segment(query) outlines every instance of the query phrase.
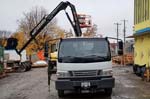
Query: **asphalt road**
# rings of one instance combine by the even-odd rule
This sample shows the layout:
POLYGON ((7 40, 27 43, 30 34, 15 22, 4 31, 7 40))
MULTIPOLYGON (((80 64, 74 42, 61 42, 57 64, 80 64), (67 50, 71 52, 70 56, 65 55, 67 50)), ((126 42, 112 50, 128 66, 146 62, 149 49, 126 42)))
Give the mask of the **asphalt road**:
MULTIPOLYGON (((57 92, 55 89, 55 85, 54 83, 56 79, 56 75, 54 75, 52 76, 50 92, 48 92, 47 77, 47 68, 33 68, 31 71, 22 73, 12 73, 10 74, 6 77, 2 79, 0 79, 0 99, 59 99, 57 93, 57 92)), ((103 91, 93 94, 83 93, 85 94, 79 94, 69 93, 62 99, 150 99, 150 82, 146 82, 141 80, 142 79, 136 76, 136 75, 132 73, 132 68, 130 67, 115 67, 113 68, 114 74, 114 76, 116 80, 115 83, 115 88, 113 89, 113 93, 111 97, 105 96, 103 91)))

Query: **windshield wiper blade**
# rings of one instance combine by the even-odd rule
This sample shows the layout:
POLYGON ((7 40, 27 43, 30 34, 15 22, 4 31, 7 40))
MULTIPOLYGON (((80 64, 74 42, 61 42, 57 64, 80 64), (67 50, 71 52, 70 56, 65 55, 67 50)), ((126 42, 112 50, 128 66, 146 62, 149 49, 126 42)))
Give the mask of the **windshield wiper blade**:
POLYGON ((61 56, 63 57, 59 57, 62 58, 74 58, 74 56, 61 56))
POLYGON ((93 55, 88 55, 83 57, 92 58, 106 58, 106 56, 93 55))
POLYGON ((65 57, 61 57, 58 59, 62 62, 77 62, 81 60, 82 58, 83 57, 70 56, 63 56, 65 57))

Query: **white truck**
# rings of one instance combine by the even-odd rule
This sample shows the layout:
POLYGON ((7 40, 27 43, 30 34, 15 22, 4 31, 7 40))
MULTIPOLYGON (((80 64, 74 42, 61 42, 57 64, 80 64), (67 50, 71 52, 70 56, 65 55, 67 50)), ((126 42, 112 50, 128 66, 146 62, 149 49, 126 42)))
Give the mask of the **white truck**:
POLYGON ((4 61, 7 67, 9 67, 13 69, 21 71, 21 72, 28 71, 31 69, 31 63, 28 57, 27 58, 26 50, 23 50, 20 56, 19 54, 18 54, 14 48, 15 44, 16 42, 17 44, 17 39, 13 38, 8 38, 7 42, 7 46, 5 47, 4 54, 4 61))
POLYGON ((58 94, 61 98, 64 94, 64 91, 69 90, 74 90, 82 92, 82 91, 86 90, 91 91, 95 91, 98 89, 104 89, 107 95, 111 95, 112 91, 112 87, 113 88, 115 84, 115 80, 113 77, 112 67, 111 58, 111 54, 109 42, 107 39, 108 38, 71 38, 69 39, 64 39, 60 41, 60 43, 58 51, 57 72, 56 89, 58 90, 58 94))
MULTIPOLYGON (((60 11, 64 10, 68 19, 72 26, 73 27, 76 38, 60 39, 57 58, 57 79, 55 83, 55 84, 58 91, 59 98, 63 96, 65 91, 68 90, 76 90, 81 92, 82 91, 86 90, 91 91, 95 91, 98 89, 104 89, 106 93, 106 94, 111 95, 112 91, 112 87, 113 88, 115 83, 115 79, 113 77, 111 59, 111 54, 109 42, 107 38, 82 38, 82 33, 77 15, 76 10, 74 5, 67 1, 65 2, 61 2, 50 14, 46 16, 31 30, 30 35, 31 37, 19 51, 18 49, 18 54, 20 54, 35 38, 42 30, 43 28, 47 26, 47 25, 60 11), (70 7, 72 14, 73 18, 70 18, 70 17, 66 10, 67 7, 70 7)), ((52 72, 51 73, 52 68, 52 64, 49 60, 49 56, 48 54, 49 50, 49 46, 47 42, 45 42, 45 56, 49 65, 48 66, 48 84, 50 88, 50 80, 52 72)))

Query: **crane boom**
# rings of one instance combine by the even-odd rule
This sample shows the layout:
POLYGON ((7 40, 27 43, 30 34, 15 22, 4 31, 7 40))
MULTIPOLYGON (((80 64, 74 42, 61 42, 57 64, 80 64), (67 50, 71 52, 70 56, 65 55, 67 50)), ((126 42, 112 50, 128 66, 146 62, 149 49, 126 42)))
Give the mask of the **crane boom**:
POLYGON ((19 55, 21 55, 21 52, 29 45, 32 40, 34 40, 37 35, 45 28, 43 27, 46 27, 49 22, 62 10, 65 10, 68 6, 72 9, 71 10, 73 17, 74 24, 73 22, 72 22, 68 14, 66 12, 67 17, 71 24, 71 25, 73 28, 76 36, 81 36, 82 34, 78 19, 75 7, 74 5, 67 1, 66 2, 62 2, 48 15, 43 17, 41 21, 31 30, 30 35, 31 37, 20 50, 16 50, 19 55))

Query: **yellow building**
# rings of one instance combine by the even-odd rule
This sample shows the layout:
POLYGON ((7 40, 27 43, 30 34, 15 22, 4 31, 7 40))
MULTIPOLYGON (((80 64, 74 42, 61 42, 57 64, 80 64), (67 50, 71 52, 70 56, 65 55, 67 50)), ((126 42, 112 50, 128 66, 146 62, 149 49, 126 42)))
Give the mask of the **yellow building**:
POLYGON ((134 60, 134 64, 142 65, 146 64, 146 66, 147 68, 150 64, 150 0, 134 0, 134 35, 133 35, 135 39, 135 43, 134 56, 135 57, 134 60))

